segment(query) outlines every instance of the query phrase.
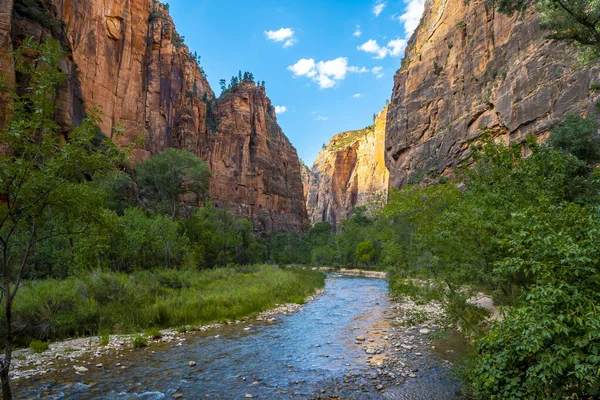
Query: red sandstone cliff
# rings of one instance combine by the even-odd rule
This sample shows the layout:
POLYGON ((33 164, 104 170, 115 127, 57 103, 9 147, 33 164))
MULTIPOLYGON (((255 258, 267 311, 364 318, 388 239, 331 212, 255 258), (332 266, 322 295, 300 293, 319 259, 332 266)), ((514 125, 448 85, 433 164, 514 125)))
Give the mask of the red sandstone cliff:
POLYGON ((129 144, 141 135, 145 135, 145 148, 134 152, 135 161, 140 161, 171 147, 186 149, 205 159, 212 169, 211 194, 218 204, 223 204, 239 215, 251 218, 257 234, 274 230, 305 232, 307 224, 298 156, 277 124, 274 111, 263 89, 249 84, 241 85, 223 98, 217 100, 200 67, 177 32, 165 6, 153 0, 15 0, 14 11, 12 1, 0 0, 0 57, 4 71, 10 71, 10 45, 18 46, 24 37, 31 36, 37 39, 52 37, 59 40, 68 53, 60 68, 68 75, 68 82, 60 91, 56 118, 65 131, 82 119, 86 111, 98 106, 102 113, 100 127, 103 133, 121 145, 129 144), (114 128, 119 123, 125 130, 125 135, 117 138, 114 128))
POLYGON ((353 208, 364 205, 373 208, 384 203, 387 196, 389 174, 385 166, 385 152, 386 108, 377 115, 374 125, 361 130, 346 132, 334 136, 319 154, 311 170, 305 167, 303 174, 308 213, 311 223, 326 221, 332 222, 334 226, 347 218, 353 208))
POLYGON ((546 40, 532 10, 512 17, 504 16, 487 7, 485 0, 427 0, 422 21, 410 40, 402 66, 395 76, 393 92, 387 118, 386 145, 386 164, 390 172, 390 187, 399 187, 423 172, 435 174, 450 174, 458 161, 468 156, 469 148, 468 141, 479 135, 479 129, 485 126, 490 128, 505 141, 521 141, 528 135, 544 135, 569 113, 591 114, 599 95, 591 90, 591 84, 600 82, 599 69, 575 68, 577 58, 573 49, 562 43, 546 40))

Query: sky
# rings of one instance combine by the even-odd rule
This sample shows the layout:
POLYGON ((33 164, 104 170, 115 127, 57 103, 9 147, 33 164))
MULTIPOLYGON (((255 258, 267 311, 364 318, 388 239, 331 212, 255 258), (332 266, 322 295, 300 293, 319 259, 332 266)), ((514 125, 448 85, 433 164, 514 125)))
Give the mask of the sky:
POLYGON ((420 20, 425 0, 235 0, 169 0, 170 11, 179 32, 192 52, 197 52, 212 88, 219 95, 219 79, 228 80, 240 70, 252 72, 257 80, 266 82, 266 91, 277 111, 278 123, 297 150, 299 157, 310 167, 323 146, 334 134, 367 126, 373 123, 373 115, 379 112, 391 96, 394 75, 399 67, 408 40, 420 20))

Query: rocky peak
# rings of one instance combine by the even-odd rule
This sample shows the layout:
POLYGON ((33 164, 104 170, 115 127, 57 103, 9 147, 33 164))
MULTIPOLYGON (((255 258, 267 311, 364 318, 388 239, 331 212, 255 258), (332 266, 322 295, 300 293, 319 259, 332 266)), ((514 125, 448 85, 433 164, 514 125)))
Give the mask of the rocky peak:
POLYGON ((209 159, 212 173, 211 180, 211 194, 221 204, 225 204, 237 214, 252 219, 256 233, 272 231, 294 231, 303 234, 307 228, 306 211, 302 186, 300 161, 294 148, 277 123, 275 110, 266 94, 264 87, 257 86, 252 82, 242 82, 227 90, 213 103, 211 117, 216 123, 216 131, 211 140, 212 151, 209 159))
POLYGON ((390 172, 390 187, 399 187, 419 174, 449 175, 460 160, 468 157, 470 141, 478 136, 482 127, 490 128, 498 138, 507 142, 520 142, 530 135, 543 136, 569 113, 592 114, 599 95, 590 89, 600 81, 599 68, 579 68, 575 65, 577 60, 574 50, 563 43, 547 40, 532 9, 508 18, 487 7, 486 0, 428 0, 419 26, 410 40, 402 66, 395 76, 393 92, 387 119, 386 164, 390 172))

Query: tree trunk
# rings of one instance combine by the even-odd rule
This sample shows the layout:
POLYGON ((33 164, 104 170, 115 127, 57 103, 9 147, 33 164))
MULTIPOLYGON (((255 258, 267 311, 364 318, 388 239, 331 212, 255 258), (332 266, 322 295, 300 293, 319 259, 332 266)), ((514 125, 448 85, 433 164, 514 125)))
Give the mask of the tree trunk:
POLYGON ((12 400, 12 396, 9 379, 8 372, 8 366, 0 371, 0 375, 2 387, 2 399, 5 400, 12 400))
POLYGON ((2 389, 2 400, 12 400, 12 395, 10 385, 9 373, 12 356, 12 307, 12 301, 10 297, 10 292, 8 289, 5 298, 6 304, 5 308, 6 314, 6 343, 5 356, 1 367, 0 374, 2 389))

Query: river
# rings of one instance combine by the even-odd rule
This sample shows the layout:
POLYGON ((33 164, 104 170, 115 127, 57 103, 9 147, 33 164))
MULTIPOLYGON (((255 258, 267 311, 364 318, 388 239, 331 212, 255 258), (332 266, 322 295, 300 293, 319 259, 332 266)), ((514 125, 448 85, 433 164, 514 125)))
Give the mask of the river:
POLYGON ((407 357, 404 361, 415 373, 414 379, 402 378, 399 371, 386 380, 385 390, 379 386, 383 362, 376 366, 373 357, 386 358, 386 353, 368 356, 363 345, 356 340, 358 335, 375 334, 367 340, 373 345, 397 351, 393 346, 384 346, 399 327, 395 327, 386 280, 329 275, 323 295, 306 305, 304 311, 279 317, 275 322, 229 325, 209 331, 187 335, 182 342, 151 346, 147 348, 110 355, 91 361, 85 373, 79 374, 73 369, 60 370, 29 379, 14 382, 15 398, 86 399, 202 399, 242 399, 247 398, 272 399, 345 398, 368 399, 454 399, 459 384, 453 380, 440 357, 426 349, 416 357, 407 357))

